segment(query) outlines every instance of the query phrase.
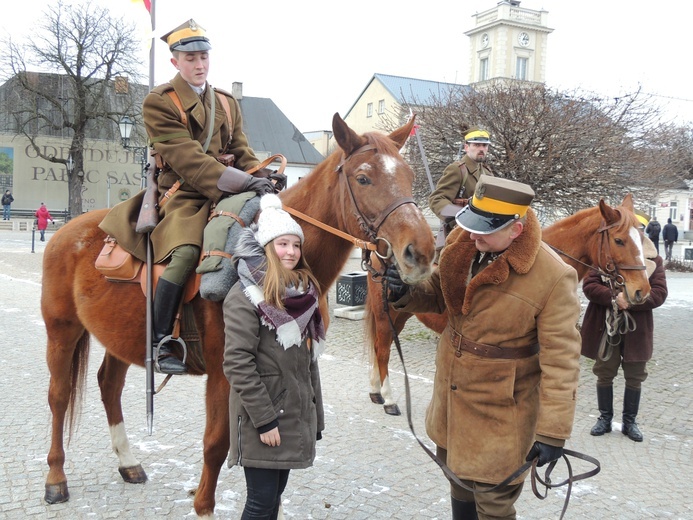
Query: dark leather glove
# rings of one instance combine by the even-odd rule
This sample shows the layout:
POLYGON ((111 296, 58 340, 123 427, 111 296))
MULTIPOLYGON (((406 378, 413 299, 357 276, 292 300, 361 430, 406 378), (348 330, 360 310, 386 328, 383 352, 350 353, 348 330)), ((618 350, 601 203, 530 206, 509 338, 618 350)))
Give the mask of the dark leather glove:
POLYGON ((269 175, 269 179, 274 182, 274 188, 276 192, 282 191, 286 186, 287 182, 287 178, 285 174, 274 172, 269 175))
POLYGON ((536 441, 530 451, 526 458, 526 461, 530 461, 536 458, 538 459, 537 466, 540 467, 547 463, 555 461, 563 456, 563 447, 558 447, 550 445, 537 441, 536 441))
POLYGON ((398 300, 406 294, 409 288, 409 286, 403 282, 395 265, 389 265, 385 272, 384 277, 388 284, 388 300, 393 302, 398 300))
POLYGON ((267 194, 274 193, 274 186, 272 182, 268 179, 264 178, 258 178, 250 175, 244 190, 242 191, 252 191, 256 192, 260 196, 267 194))

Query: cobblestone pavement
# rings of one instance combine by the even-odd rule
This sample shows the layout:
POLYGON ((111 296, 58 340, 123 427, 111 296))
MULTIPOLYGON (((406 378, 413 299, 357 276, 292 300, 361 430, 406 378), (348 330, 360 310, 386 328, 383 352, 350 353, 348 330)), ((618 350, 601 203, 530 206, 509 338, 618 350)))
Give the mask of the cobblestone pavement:
MULTIPOLYGON (((78 429, 67 449, 66 469, 71 497, 68 503, 47 506, 43 499, 51 416, 47 401, 48 374, 45 362, 45 332, 39 308, 43 243, 37 241, 31 254, 31 233, 4 231, 0 233, 0 368, 0 430, 2 450, 0 476, 0 518, 123 519, 194 517, 191 493, 200 478, 204 421, 204 377, 175 377, 156 399, 153 436, 146 435, 145 372, 137 366, 130 371, 124 391, 123 404, 130 441, 150 480, 144 485, 125 484, 119 476, 95 377, 104 350, 97 344, 93 345, 84 403, 78 429)), ((326 409, 326 428, 314 467, 292 473, 284 498, 285 516, 298 519, 449 519, 448 482, 411 435, 405 416, 388 416, 368 399, 369 369, 363 346, 362 322, 333 318, 328 334, 328 348, 321 361, 326 409)), ((575 427, 567 447, 599 458, 603 468, 598 476, 575 484, 566 518, 693 519, 693 502, 688 491, 693 478, 693 365, 692 274, 669 273, 670 296, 666 304, 655 312, 655 357, 649 364, 649 378, 644 386, 639 422, 646 441, 635 444, 617 431, 599 438, 588 435, 596 416, 596 402, 591 362, 583 360, 575 427)), ((400 335, 412 392, 412 412, 416 432, 430 446, 423 427, 424 412, 432 390, 436 336, 412 318, 400 335)), ((217 518, 239 519, 245 498, 242 470, 222 468, 217 491, 217 518)), ((550 492, 547 500, 537 500, 527 485, 518 504, 519 519, 558 519, 565 495, 564 488, 550 492)), ((403 370, 395 355, 390 367, 395 396, 403 412, 405 408, 403 370)), ((617 380, 615 409, 621 407, 623 379, 617 380)), ((350 260, 343 272, 358 271, 359 260, 350 260)), ((576 463, 575 472, 585 471, 589 466, 576 463)))

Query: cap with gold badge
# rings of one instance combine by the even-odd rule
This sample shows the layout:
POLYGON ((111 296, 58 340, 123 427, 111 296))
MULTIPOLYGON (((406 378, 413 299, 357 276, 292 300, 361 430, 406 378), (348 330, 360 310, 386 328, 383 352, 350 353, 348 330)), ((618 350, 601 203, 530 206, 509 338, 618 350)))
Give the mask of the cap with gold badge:
POLYGON ((525 216, 535 194, 531 186, 515 181, 481 174, 473 196, 466 207, 456 214, 456 223, 465 230, 479 234, 490 234, 507 226, 516 220, 525 216))
POLYGON ((490 144, 490 136, 487 131, 476 128, 468 130, 464 137, 466 143, 471 143, 490 144))
POLYGON ((168 45, 171 52, 176 51, 187 52, 206 51, 211 49, 211 45, 208 38, 205 35, 205 30, 192 19, 175 28, 160 38, 168 45))

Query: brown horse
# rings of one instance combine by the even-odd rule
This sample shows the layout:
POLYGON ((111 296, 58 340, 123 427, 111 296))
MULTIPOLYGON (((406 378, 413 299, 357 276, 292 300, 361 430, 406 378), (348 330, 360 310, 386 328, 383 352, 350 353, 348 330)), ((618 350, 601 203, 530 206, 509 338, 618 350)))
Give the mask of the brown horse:
MULTIPOLYGON (((94 268, 94 262, 103 244, 104 234, 97 226, 107 212, 103 210, 88 213, 71 221, 55 234, 45 250, 41 307, 47 331, 47 359, 50 375, 48 399, 53 416, 45 499, 49 504, 69 500, 63 443, 65 424, 73 425, 80 388, 84 383, 91 334, 107 349, 98 374, 98 380, 110 430, 113 449, 119 459, 119 471, 126 482, 141 483, 148 478, 131 451, 123 423, 121 397, 127 370, 131 364, 145 366, 145 297, 138 285, 107 282, 94 268)), ((366 242, 372 240, 383 247, 379 253, 385 255, 388 248, 408 277, 419 282, 430 275, 435 246, 428 224, 411 198, 414 174, 398 152, 409 136, 414 120, 388 135, 376 133, 356 134, 336 113, 333 119, 334 136, 339 148, 315 168, 312 173, 281 194, 284 205, 366 242)), ((200 366, 188 366, 191 374, 207 373, 203 469, 194 502, 195 510, 199 516, 213 515, 218 475, 227 455, 230 443, 228 417, 229 386, 222 369, 224 342, 222 304, 201 299, 198 295, 193 301, 195 321, 201 337, 203 361, 200 366)), ((327 289, 334 283, 354 246, 348 241, 302 221, 305 232, 304 255, 319 281, 323 294, 322 310, 325 317, 327 289)))
MULTIPOLYGON (((577 270, 580 281, 586 275, 591 266, 597 266, 604 271, 616 275, 631 303, 641 303, 649 296, 650 286, 645 272, 640 225, 634 214, 632 197, 629 193, 623 200, 620 206, 613 208, 601 200, 597 206, 580 211, 542 230, 542 239, 560 253, 566 262, 577 270)), ((370 396, 372 402, 384 405, 385 412, 391 415, 400 415, 399 407, 393 400, 388 371, 390 352, 393 335, 383 305, 382 288, 369 277, 365 315, 366 343, 371 365, 370 396)), ((415 316, 427 327, 440 334, 447 324, 447 314, 420 313, 415 316)), ((390 309, 390 315, 396 331, 400 333, 406 322, 414 314, 390 309)))

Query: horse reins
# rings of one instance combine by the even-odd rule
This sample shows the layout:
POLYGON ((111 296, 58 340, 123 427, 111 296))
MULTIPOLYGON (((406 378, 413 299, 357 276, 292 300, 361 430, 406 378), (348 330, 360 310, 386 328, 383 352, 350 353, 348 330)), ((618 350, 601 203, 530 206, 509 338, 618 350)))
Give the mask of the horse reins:
POLYGON ((606 310, 605 323, 605 331, 601 339, 597 355, 601 360, 606 361, 611 357, 614 347, 620 343, 620 337, 624 334, 635 331, 636 327, 633 317, 627 310, 623 310, 618 307, 616 300, 620 288, 626 284, 619 270, 646 270, 646 265, 617 265, 612 258, 609 242, 609 230, 621 224, 624 218, 622 214, 618 222, 608 225, 603 219, 597 231, 599 233, 598 256, 600 261, 604 256, 604 269, 600 266, 589 265, 553 246, 549 245, 556 252, 592 270, 597 271, 608 284, 612 295, 612 307, 606 310))
MULTIPOLYGON (((369 241, 360 239, 313 218, 299 211, 285 205, 283 207, 287 212, 309 223, 350 242, 363 251, 362 262, 362 268, 370 272, 375 277, 381 274, 373 268, 370 259, 370 255, 373 251, 383 261, 388 260, 393 255, 392 246, 388 240, 377 236, 380 228, 387 218, 399 207, 405 204, 417 204, 412 197, 402 197, 393 201, 374 219, 368 218, 360 209, 348 180, 344 174, 339 176, 344 182, 354 208, 354 212, 359 226, 369 238, 369 241), (385 242, 386 251, 383 255, 377 250, 381 242, 385 242)), ((365 144, 348 155, 344 154, 335 168, 335 172, 342 174, 344 164, 353 156, 370 151, 377 153, 377 148, 371 144, 365 144)))

